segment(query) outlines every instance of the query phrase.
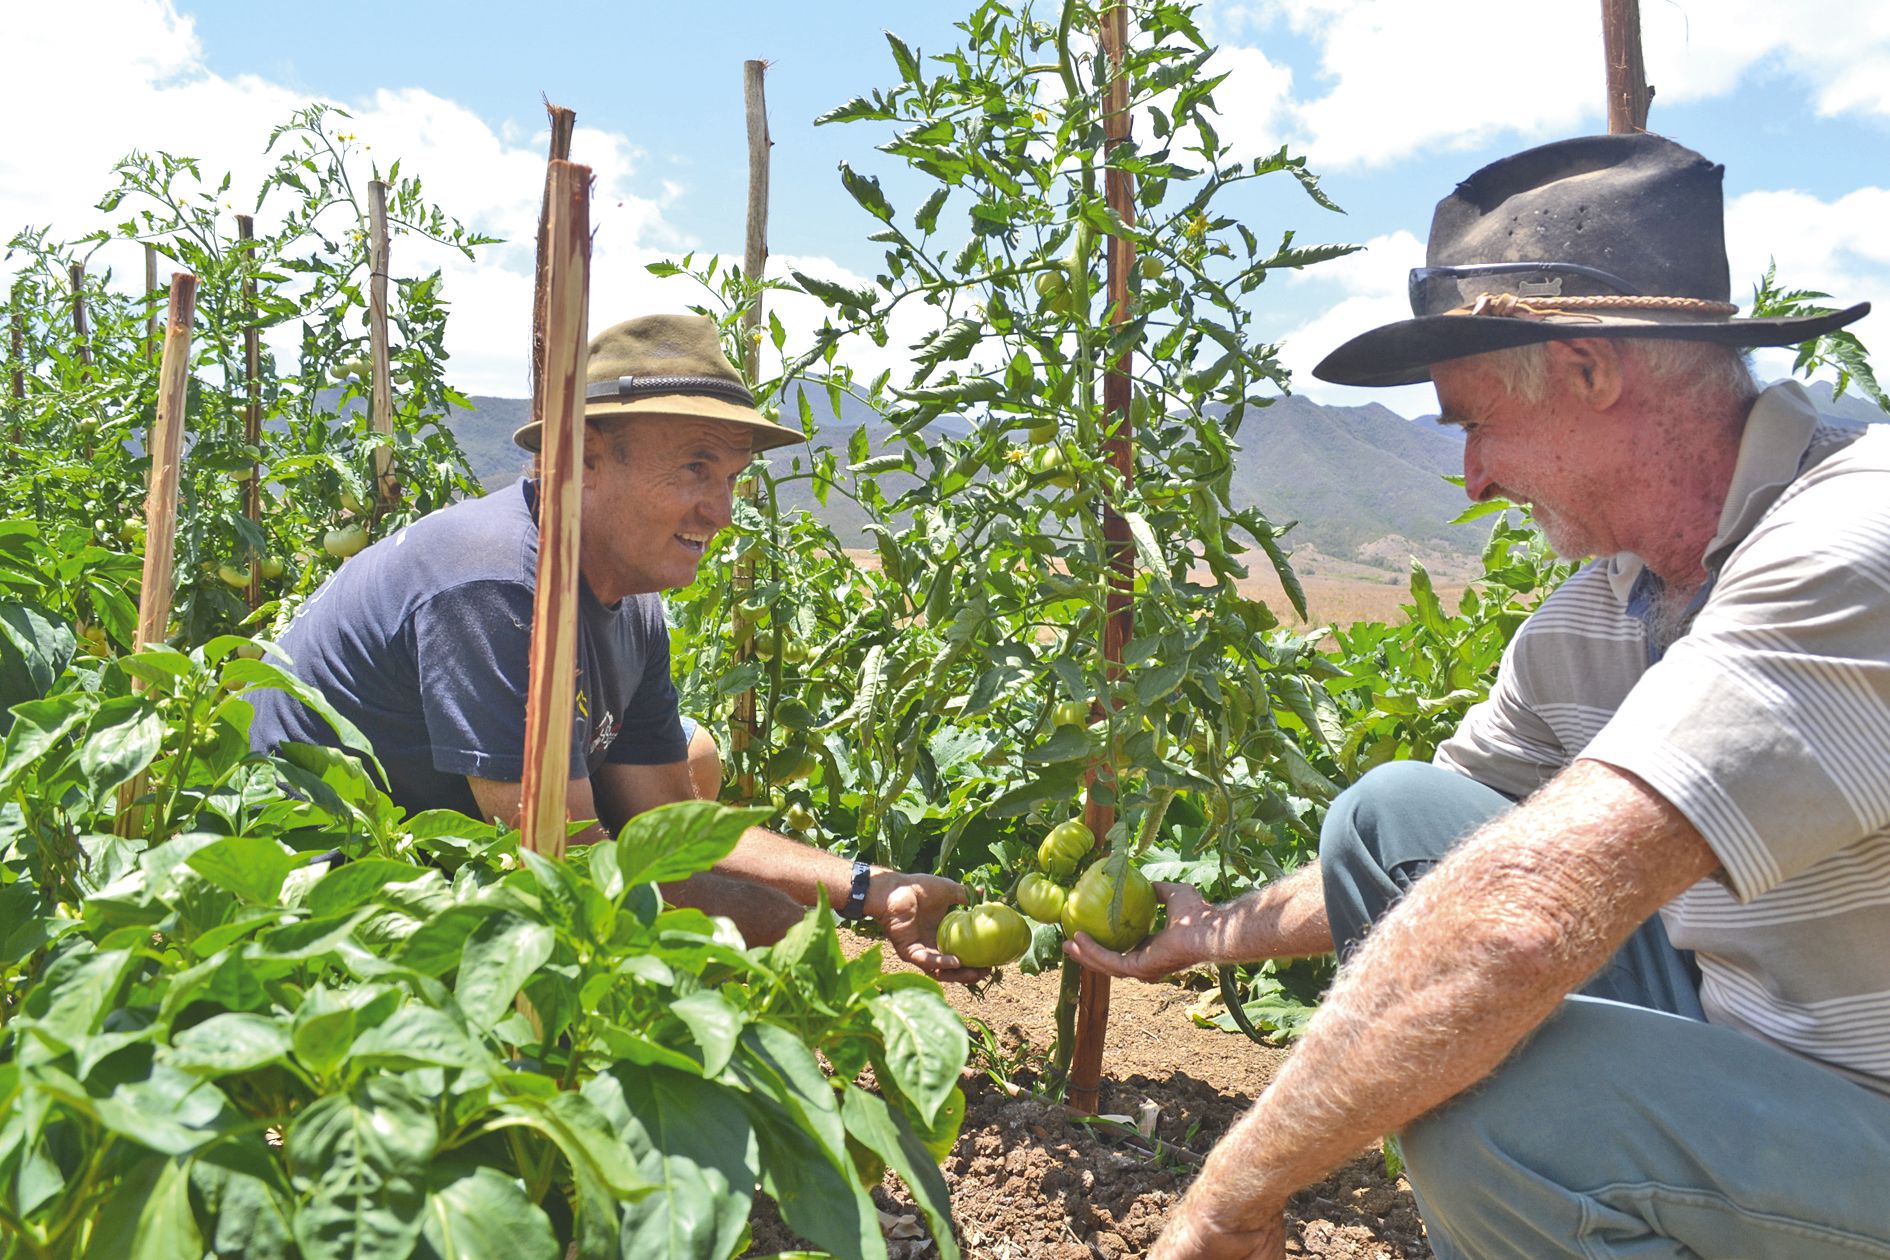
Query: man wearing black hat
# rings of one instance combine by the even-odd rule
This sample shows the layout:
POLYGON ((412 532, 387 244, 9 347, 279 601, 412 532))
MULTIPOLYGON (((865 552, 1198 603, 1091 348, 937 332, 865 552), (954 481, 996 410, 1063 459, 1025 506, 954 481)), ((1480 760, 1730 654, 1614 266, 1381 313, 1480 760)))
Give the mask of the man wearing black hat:
MULTIPOLYGON (((580 618, 568 816, 601 819, 582 839, 600 839, 638 812, 695 796, 669 665, 668 636, 658 592, 692 582, 710 539, 730 522, 732 486, 755 452, 803 439, 761 415, 706 317, 664 315, 628 321, 598 334, 590 348, 585 410, 580 546, 580 618)), ((296 672, 367 736, 387 773, 389 795, 411 811, 443 808, 511 822, 518 817, 537 550, 536 484, 527 482, 435 512, 351 558, 300 610, 281 644, 296 672)), ((878 919, 900 956, 948 980, 977 977, 934 948, 937 922, 965 893, 952 881, 850 861, 755 828, 716 870, 668 890, 672 899, 733 918, 752 944, 776 940, 822 893, 843 917, 878 919)), ((253 746, 268 749, 286 740, 334 745, 338 739, 325 720, 278 690, 254 694, 253 746)), ((514 435, 521 447, 538 449, 538 426, 531 423, 514 435)))
POLYGON ((1170 927, 1133 954, 1112 954, 1083 937, 1069 949, 1088 965, 1148 979, 1199 962, 1339 951, 1341 975, 1287 1067, 1209 1159, 1155 1251, 1156 1256, 1280 1256, 1286 1196, 1393 1130, 1439 1257, 1890 1256, 1890 587, 1890 431, 1825 427, 1795 382, 1757 389, 1741 348, 1796 343, 1857 320, 1868 306, 1802 319, 1734 319, 1721 229, 1721 167, 1667 140, 1639 134, 1561 141, 1498 162, 1471 176, 1437 207, 1426 264, 1410 277, 1414 317, 1353 338, 1315 370, 1337 384, 1391 385, 1433 381, 1445 421, 1464 428, 1466 493, 1524 502, 1562 554, 1597 556, 1545 601, 1512 642, 1492 692, 1429 764, 1388 764, 1362 778, 1330 808, 1317 866, 1222 907, 1164 884, 1170 927))

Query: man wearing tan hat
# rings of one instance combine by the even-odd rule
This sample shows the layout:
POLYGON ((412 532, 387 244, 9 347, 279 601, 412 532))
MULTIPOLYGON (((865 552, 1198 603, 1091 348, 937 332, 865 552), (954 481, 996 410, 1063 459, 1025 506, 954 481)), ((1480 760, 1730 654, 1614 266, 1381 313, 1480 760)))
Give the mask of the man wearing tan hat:
POLYGON ((1513 640, 1494 686, 1430 763, 1390 762, 1359 779, 1328 810, 1317 864, 1225 906, 1163 884, 1169 927, 1129 955, 1080 939, 1069 951, 1093 968, 1147 979, 1199 963, 1338 952, 1340 975, 1288 1065, 1210 1157, 1152 1253, 1158 1258, 1282 1256, 1287 1196, 1393 1131, 1440 1260, 1740 1257, 1785 1260, 1890 1257, 1890 426, 1850 430, 1823 423, 1796 382, 1757 386, 1742 348, 1799 343, 1857 320, 1869 306, 1789 318, 1736 318, 1722 236, 1721 167, 1669 140, 1644 134, 1577 138, 1524 151, 1472 174, 1436 207, 1426 265, 1410 275, 1413 316, 1356 336, 1314 369, 1324 379, 1363 386, 1432 382, 1444 420, 1465 430, 1465 491, 1525 503, 1558 552, 1596 557, 1547 598, 1513 640))
MULTIPOLYGON (((733 483, 756 453, 803 437, 762 417, 706 317, 659 315, 627 321, 597 335, 590 348, 584 431, 577 695, 568 804, 570 817, 600 819, 582 838, 601 839, 638 812, 695 796, 669 663, 668 637, 659 592, 692 583, 709 541, 730 522, 733 483)), ((387 771, 389 795, 411 811, 439 808, 510 821, 518 817, 537 543, 535 482, 526 481, 431 514, 351 558, 300 611, 281 643, 296 672, 367 736, 387 771)), ((775 940, 824 892, 842 917, 876 919, 902 957, 948 980, 976 977, 935 948, 936 923, 965 892, 953 881, 871 867, 753 828, 718 870, 667 890, 672 899, 731 917, 752 944, 775 940)), ((258 693, 251 743, 265 749, 287 740, 336 745, 328 723, 282 692, 258 693)), ((535 423, 514 435, 521 447, 538 449, 535 423)))

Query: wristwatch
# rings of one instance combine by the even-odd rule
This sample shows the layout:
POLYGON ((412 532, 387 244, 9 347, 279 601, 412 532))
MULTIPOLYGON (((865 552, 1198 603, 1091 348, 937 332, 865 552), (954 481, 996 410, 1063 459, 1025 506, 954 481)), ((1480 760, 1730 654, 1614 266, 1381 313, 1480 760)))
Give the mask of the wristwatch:
POLYGON ((848 896, 844 903, 835 908, 835 912, 841 920, 857 921, 865 917, 865 904, 873 868, 867 861, 855 859, 852 868, 852 877, 848 896))

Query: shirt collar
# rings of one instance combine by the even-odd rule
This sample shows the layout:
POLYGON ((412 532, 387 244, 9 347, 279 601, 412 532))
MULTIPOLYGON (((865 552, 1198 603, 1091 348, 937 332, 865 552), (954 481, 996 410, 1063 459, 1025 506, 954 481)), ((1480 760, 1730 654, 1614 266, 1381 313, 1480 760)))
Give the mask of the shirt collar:
MULTIPOLYGON (((1754 403, 1742 435, 1734 472, 1715 535, 1702 557, 1709 572, 1715 571, 1727 553, 1747 535, 1795 477, 1819 420, 1812 398, 1797 381, 1786 380, 1767 387, 1754 403)), ((1645 566, 1634 553, 1624 552, 1608 557, 1605 563, 1613 594, 1625 607, 1645 566)))

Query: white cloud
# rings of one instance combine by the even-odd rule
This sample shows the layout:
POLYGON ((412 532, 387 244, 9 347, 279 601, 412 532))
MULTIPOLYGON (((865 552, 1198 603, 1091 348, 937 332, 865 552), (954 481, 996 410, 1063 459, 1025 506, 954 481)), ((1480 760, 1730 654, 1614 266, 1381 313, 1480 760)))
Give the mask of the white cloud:
MULTIPOLYGON (((191 19, 178 14, 171 0, 73 0, 10 11, 5 73, 0 75, 0 116, 21 120, 43 116, 46 101, 61 101, 61 126, 16 126, 0 150, 0 233, 49 224, 58 239, 71 239, 110 222, 92 204, 111 183, 111 165, 134 148, 198 157, 207 179, 233 174, 229 215, 249 210, 258 183, 274 159, 262 151, 270 128, 310 101, 307 93, 248 74, 228 78, 209 72, 191 19), (85 64, 86 91, 71 91, 71 65, 85 64)), ((353 116, 332 128, 356 133, 365 147, 356 178, 366 180, 366 162, 402 162, 402 174, 421 178, 425 196, 476 230, 505 239, 472 259, 408 234, 394 238, 393 269, 397 276, 442 271, 452 312, 448 327, 449 380, 470 392, 518 396, 526 392, 534 241, 543 182, 546 135, 500 131, 457 102, 417 89, 388 88, 362 101, 333 101, 353 116)), ((664 216, 682 188, 668 179, 655 199, 633 191, 644 153, 624 135, 579 127, 573 139, 573 157, 593 168, 593 328, 634 313, 694 300, 679 282, 660 282, 645 271, 647 262, 697 245, 664 216)), ((142 284, 142 259, 136 247, 119 245, 100 252, 93 270, 111 267, 121 284, 142 284)), ((271 339, 283 351, 295 343, 291 329, 271 339)), ((18 262, 0 264, 1 281, 18 262)))
POLYGON ((1317 303, 1316 316, 1278 336, 1281 359, 1291 372, 1294 391, 1326 405, 1356 406, 1377 402, 1407 416, 1436 413, 1435 399, 1428 385, 1386 389, 1339 386, 1320 381, 1312 375, 1312 368, 1331 351, 1366 330, 1410 317, 1406 286, 1409 269, 1423 264, 1424 243, 1410 232, 1401 230, 1369 240, 1361 250, 1294 276, 1296 309, 1317 303), (1330 295, 1323 303, 1311 294, 1330 295))
MULTIPOLYGON (((1380 167, 1424 153, 1460 151, 1512 136, 1521 144, 1599 128, 1603 107, 1602 40, 1598 6, 1573 0, 1529 4, 1526 24, 1513 0, 1435 0, 1421 5, 1395 0, 1221 0, 1211 8, 1209 27, 1223 42, 1221 58, 1230 67, 1269 44, 1277 61, 1282 30, 1310 44, 1319 74, 1300 76, 1297 98, 1270 99, 1276 84, 1264 78, 1256 92, 1265 105, 1250 113, 1226 108, 1224 133, 1245 155, 1278 145, 1281 132, 1322 171, 1380 167)), ((1770 0, 1715 0, 1710 4, 1664 1, 1641 5, 1646 76, 1656 89, 1655 123, 1662 103, 1700 101, 1730 95, 1750 76, 1777 71, 1807 84, 1818 113, 1890 116, 1890 6, 1875 0, 1830 0, 1809 21, 1803 8, 1770 0)), ((1221 96, 1246 90, 1230 79, 1221 96)))

